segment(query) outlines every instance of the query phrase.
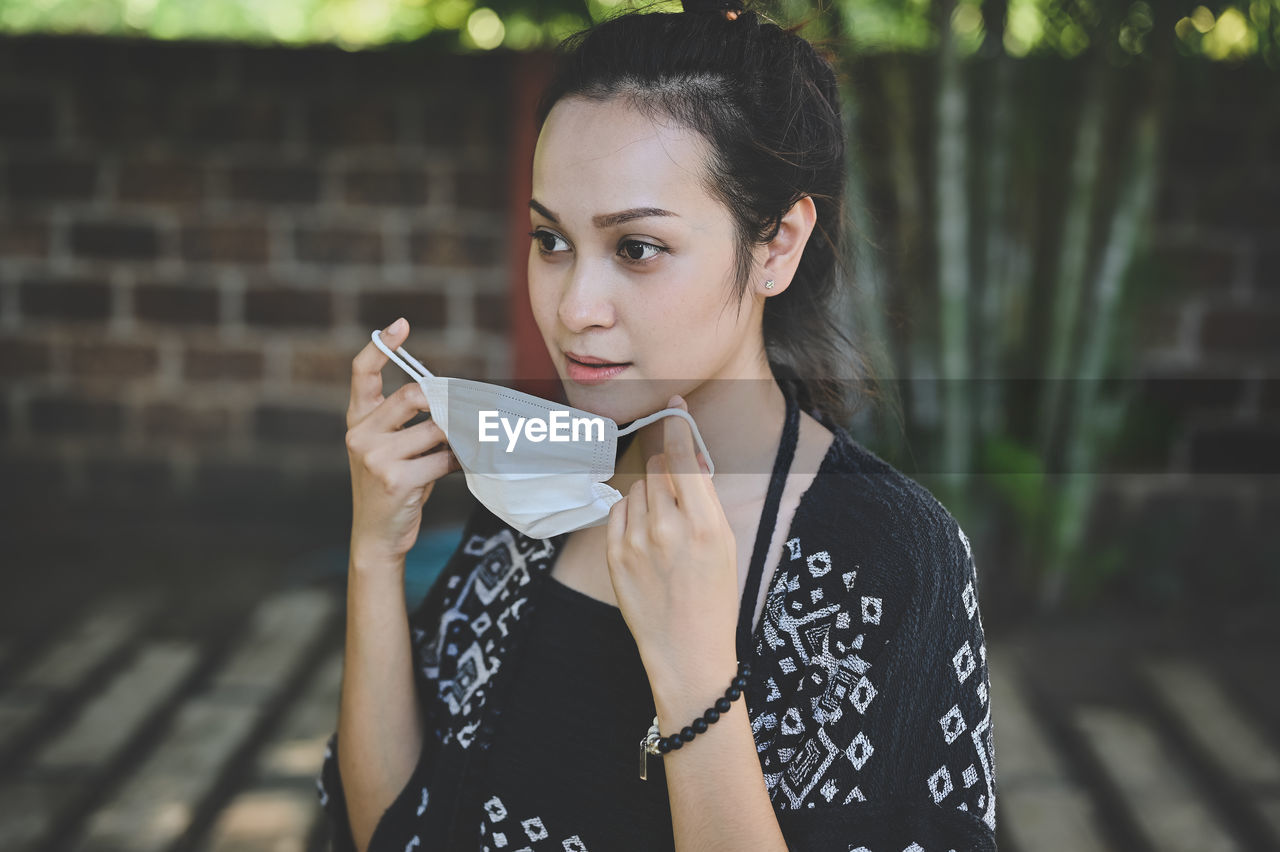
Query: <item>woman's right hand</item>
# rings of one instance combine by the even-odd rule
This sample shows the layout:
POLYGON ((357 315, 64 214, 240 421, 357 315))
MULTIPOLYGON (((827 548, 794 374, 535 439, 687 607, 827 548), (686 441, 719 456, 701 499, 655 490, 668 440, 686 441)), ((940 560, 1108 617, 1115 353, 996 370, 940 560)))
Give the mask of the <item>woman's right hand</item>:
MULTIPOLYGON (((353 360, 350 406, 347 413, 346 443, 350 464, 353 496, 352 565, 368 566, 403 564, 404 557, 417 541, 423 507, 438 479, 460 467, 443 432, 434 420, 425 420, 403 429, 403 424, 430 406, 418 382, 408 382, 389 396, 383 397, 381 370, 389 358, 370 340, 353 360)), ((408 323, 402 317, 382 332, 381 341, 394 351, 408 336, 408 323)))

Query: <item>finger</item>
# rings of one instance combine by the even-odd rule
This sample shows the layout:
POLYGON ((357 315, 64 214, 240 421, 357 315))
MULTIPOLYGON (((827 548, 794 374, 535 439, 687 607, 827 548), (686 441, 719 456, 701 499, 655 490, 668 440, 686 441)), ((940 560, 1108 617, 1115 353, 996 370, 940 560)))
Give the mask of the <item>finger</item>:
POLYGON ((399 429, 409 420, 421 412, 430 410, 429 403, 420 385, 416 382, 411 381, 404 384, 391 394, 368 415, 368 428, 381 432, 391 431, 399 429))
POLYGON ((386 440, 385 449, 381 447, 370 455, 386 453, 390 458, 397 460, 417 457, 427 452, 444 450, 452 452, 447 443, 447 436, 435 421, 425 420, 414 425, 391 433, 386 440))
POLYGON ((647 508, 652 517, 669 511, 677 510, 676 495, 665 459, 665 453, 655 453, 646 462, 646 482, 647 508))
POLYGON ((620 566, 627 525, 627 498, 625 495, 610 507, 608 518, 606 534, 606 558, 610 567, 620 566))
POLYGON ((463 470, 462 466, 450 447, 446 444, 443 444, 431 450, 419 458, 424 458, 428 455, 441 455, 447 457, 447 469, 446 473, 450 473, 463 470))
POLYGON ((632 486, 629 492, 627 501, 627 541, 637 550, 645 549, 645 538, 647 530, 647 489, 645 481, 641 479, 636 481, 632 486))
MULTIPOLYGON (((690 431, 691 440, 694 440, 694 446, 692 451, 698 463, 699 468, 710 474, 711 469, 701 446, 696 443, 692 427, 691 426, 690 431)), ((677 407, 688 413, 689 409, 687 403, 684 399, 678 395, 672 398, 672 401, 677 403, 677 407)))
POLYGON ((436 451, 420 457, 401 462, 406 468, 406 477, 409 481, 425 484, 433 482, 454 471, 451 462, 452 453, 445 451, 436 451))
MULTIPOLYGON (((705 492, 701 481, 702 473, 696 459, 696 453, 691 426, 682 418, 673 416, 664 419, 664 439, 663 446, 677 502, 683 507, 697 503, 705 492)), ((677 396, 671 399, 668 407, 678 407, 687 411, 687 406, 681 398, 677 396)))
MULTIPOLYGON (((349 427, 362 420, 383 400, 381 369, 389 360, 386 354, 370 339, 352 361, 352 376, 348 420, 349 427)), ((408 322, 402 316, 382 331, 381 340, 389 348, 394 350, 407 338, 408 322)))

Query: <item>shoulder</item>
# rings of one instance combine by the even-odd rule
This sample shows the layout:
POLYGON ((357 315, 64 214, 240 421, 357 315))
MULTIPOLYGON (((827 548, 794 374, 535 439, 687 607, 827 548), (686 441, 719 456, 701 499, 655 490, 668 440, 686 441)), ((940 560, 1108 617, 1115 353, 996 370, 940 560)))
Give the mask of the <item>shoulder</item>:
POLYGON ((922 577, 939 572, 954 574, 971 559, 968 540, 956 519, 932 492, 860 443, 844 427, 834 427, 834 439, 811 487, 812 499, 803 499, 797 513, 803 526, 905 576, 922 577))
MULTIPOLYGON (((937 632, 939 619, 966 598, 972 570, 966 563, 967 545, 952 514, 924 487, 860 444, 844 429, 830 428, 834 438, 816 474, 801 499, 783 542, 782 555, 772 583, 770 626, 781 634, 820 636, 836 657, 856 648, 860 659, 869 662, 879 657, 891 640, 904 647, 904 638, 937 632)), ((766 635, 773 648, 783 647, 766 635)), ((806 650, 800 658, 814 656, 806 650)))

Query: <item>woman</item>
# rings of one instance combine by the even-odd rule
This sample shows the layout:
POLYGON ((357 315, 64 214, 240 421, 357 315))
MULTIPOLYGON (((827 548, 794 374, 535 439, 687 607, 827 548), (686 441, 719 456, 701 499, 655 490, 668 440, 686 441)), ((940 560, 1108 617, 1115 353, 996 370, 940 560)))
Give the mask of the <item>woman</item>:
POLYGON ((348 421, 354 505, 345 666, 339 721, 318 783, 337 849, 681 850, 994 850, 995 780, 985 649, 972 553, 956 521, 928 492, 858 444, 841 425, 852 415, 840 381, 858 364, 834 323, 844 150, 835 74, 808 42, 731 0, 675 14, 625 14, 572 37, 540 106, 531 209, 529 283, 534 315, 572 406, 625 424, 668 407, 690 414, 710 459, 700 457, 688 422, 673 415, 642 426, 620 445, 610 485, 621 495, 601 523, 538 539, 514 529, 495 502, 472 513, 459 547, 419 608, 405 616, 402 571, 435 480, 461 466, 448 443, 460 423, 401 425, 431 404, 415 382, 383 399, 379 371, 409 332, 401 319, 356 356, 348 421))

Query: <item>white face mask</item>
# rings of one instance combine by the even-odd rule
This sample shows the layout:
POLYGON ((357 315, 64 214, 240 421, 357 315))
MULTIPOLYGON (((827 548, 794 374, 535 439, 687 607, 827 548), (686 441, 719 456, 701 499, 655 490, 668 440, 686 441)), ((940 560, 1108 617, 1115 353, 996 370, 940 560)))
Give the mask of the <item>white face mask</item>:
POLYGON ((617 439, 663 417, 678 416, 686 420, 712 475, 715 467, 692 417, 682 409, 668 408, 638 419, 621 431, 611 419, 489 383, 435 376, 400 346, 394 353, 380 340, 381 330, 372 332, 372 341, 420 385, 429 403, 431 417, 442 429, 464 472, 470 492, 488 509, 523 534, 540 539, 606 523, 611 506, 624 496, 605 482, 614 475, 617 439), (599 422, 587 427, 580 419, 576 435, 573 426, 578 418, 599 422), (484 434, 497 440, 482 440, 482 412, 497 412, 484 416, 484 434), (528 425, 541 422, 552 427, 541 431, 528 425), (551 440, 553 432, 569 440, 551 440))

